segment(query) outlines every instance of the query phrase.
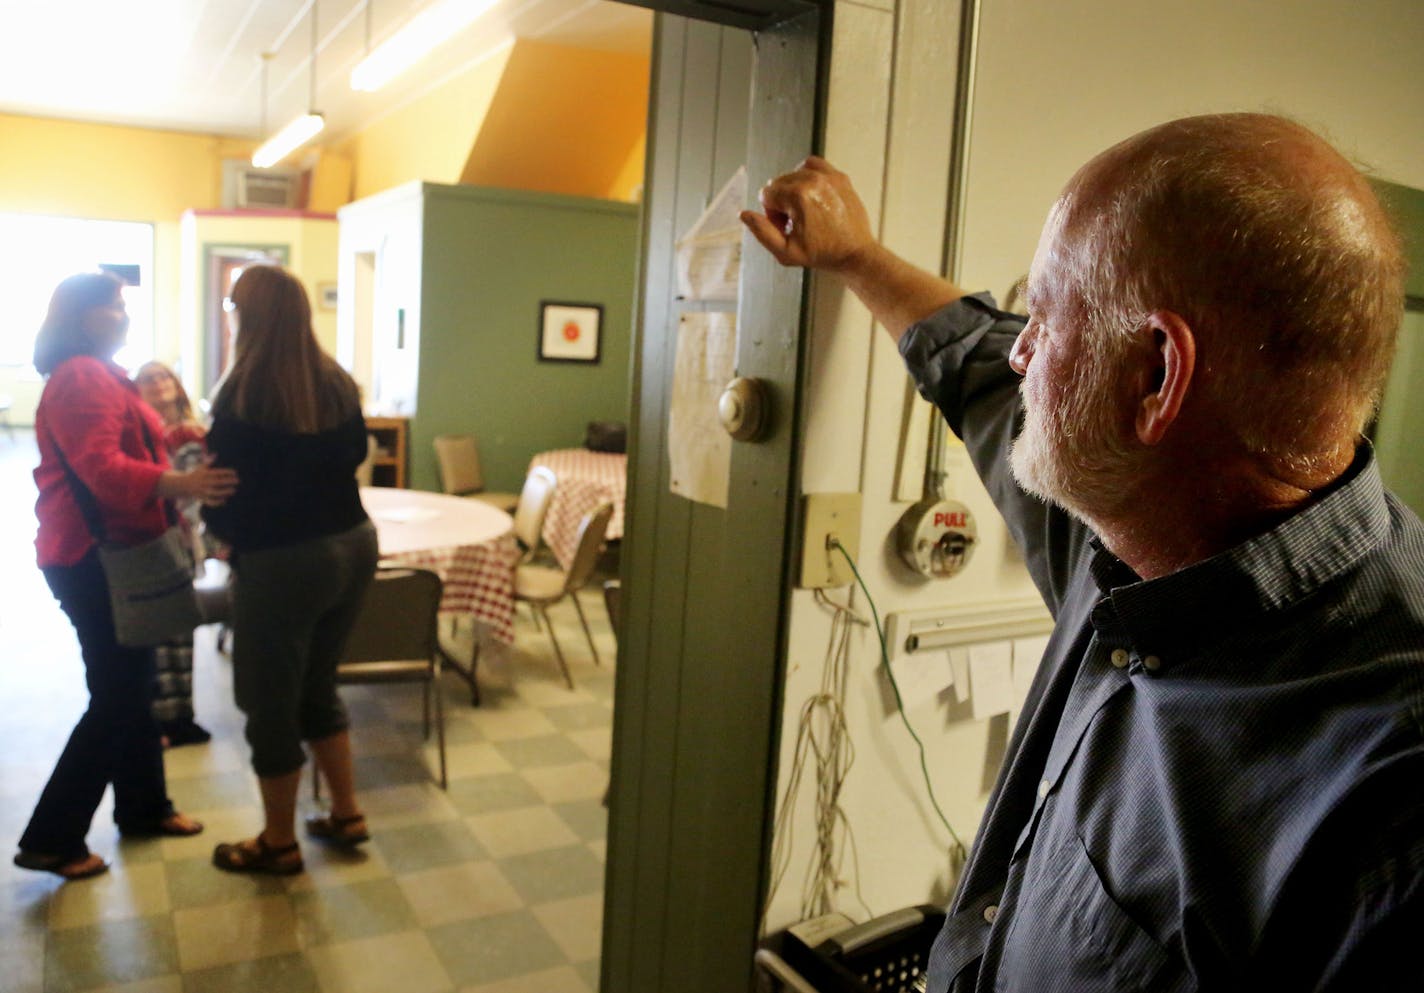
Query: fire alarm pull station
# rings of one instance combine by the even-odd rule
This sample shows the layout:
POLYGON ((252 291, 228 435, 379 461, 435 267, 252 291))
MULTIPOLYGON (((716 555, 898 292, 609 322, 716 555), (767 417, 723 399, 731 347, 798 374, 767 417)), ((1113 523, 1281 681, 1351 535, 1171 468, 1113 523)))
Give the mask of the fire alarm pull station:
POLYGON ((897 545, 904 561, 922 575, 932 578, 949 578, 961 571, 971 557, 977 538, 977 529, 969 509, 963 503, 947 499, 927 500, 914 504, 902 517, 897 526, 897 545))
POLYGON ((896 542, 899 553, 908 566, 926 578, 947 578, 957 575, 968 562, 977 541, 977 529, 969 508, 959 501, 946 498, 944 491, 946 472, 944 462, 947 426, 941 417, 931 416, 922 499, 907 510, 896 525, 896 542))

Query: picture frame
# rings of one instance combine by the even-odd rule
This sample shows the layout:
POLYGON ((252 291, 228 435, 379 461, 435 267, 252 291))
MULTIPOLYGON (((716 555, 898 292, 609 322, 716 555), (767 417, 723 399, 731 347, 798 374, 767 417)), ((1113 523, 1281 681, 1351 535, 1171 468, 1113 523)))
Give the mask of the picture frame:
POLYGON ((538 329, 538 357, 539 361, 593 364, 599 363, 601 355, 601 328, 604 306, 594 303, 546 300, 541 302, 538 329))
POLYGON ((338 287, 336 282, 323 282, 317 284, 317 301, 319 309, 323 311, 329 311, 336 310, 338 305, 338 287))

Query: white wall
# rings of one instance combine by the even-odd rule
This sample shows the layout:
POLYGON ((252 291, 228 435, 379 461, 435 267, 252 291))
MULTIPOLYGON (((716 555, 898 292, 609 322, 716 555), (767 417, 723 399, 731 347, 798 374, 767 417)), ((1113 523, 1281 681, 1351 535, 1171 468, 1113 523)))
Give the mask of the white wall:
MULTIPOLYGON (((1027 268, 1045 211, 1071 173, 1096 151, 1146 126, 1182 115, 1225 110, 1268 110, 1288 114, 1328 134, 1344 150, 1392 181, 1424 188, 1424 134, 1415 121, 1424 104, 1424 79, 1416 58, 1424 46, 1424 5, 1414 0, 1373 0, 1352 4, 1323 0, 1178 0, 1148 5, 1131 0, 984 0, 963 262, 964 283, 1000 293, 1027 268)), ((948 169, 958 4, 943 0, 841 1, 836 8, 825 147, 827 158, 852 175, 891 247, 930 269, 939 266, 948 169)), ((976 510, 981 543, 966 573, 952 580, 920 584, 894 561, 887 537, 906 505, 892 499, 906 378, 898 356, 862 307, 827 279, 816 286, 803 477, 805 491, 864 493, 859 565, 880 611, 1020 599, 1032 590, 981 487, 956 471, 950 488, 976 510)), ((876 671, 879 645, 871 632, 855 635, 846 714, 857 756, 841 797, 859 853, 861 891, 874 914, 926 900, 943 901, 952 884, 947 838, 926 798, 914 746, 893 713, 886 713, 876 671)), ((947 704, 934 702, 910 709, 910 717, 926 742, 936 793, 951 822, 968 839, 978 823, 1007 728, 1006 720, 952 720, 947 704)), ((831 621, 809 592, 797 592, 792 605, 780 788, 784 791, 800 708, 818 687, 831 621)), ((811 805, 805 798, 796 811, 792 866, 767 915, 771 928, 799 918, 800 885, 814 836, 811 805)), ((848 891, 839 908, 857 919, 865 914, 848 891)), ((868 617, 863 596, 855 595, 855 607, 868 617)))

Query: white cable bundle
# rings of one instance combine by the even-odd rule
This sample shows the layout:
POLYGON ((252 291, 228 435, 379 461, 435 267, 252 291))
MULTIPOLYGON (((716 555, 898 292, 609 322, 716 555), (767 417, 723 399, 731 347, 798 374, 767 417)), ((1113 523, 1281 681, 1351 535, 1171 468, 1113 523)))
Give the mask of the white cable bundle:
POLYGON ((767 909, 790 867, 794 830, 792 817, 808 759, 814 758, 816 844, 803 881, 800 912, 804 920, 834 911, 838 891, 851 883, 842 876, 846 853, 850 853, 856 896, 867 917, 872 915, 860 895, 858 858, 850 824, 840 804, 841 789, 854 762, 854 748, 846 723, 844 706, 849 673, 850 635, 853 624, 867 624, 849 606, 838 604, 816 589, 816 601, 833 611, 830 636, 819 691, 806 700, 801 708, 793 759, 785 790, 775 819, 772 855, 772 878, 767 900, 767 909))

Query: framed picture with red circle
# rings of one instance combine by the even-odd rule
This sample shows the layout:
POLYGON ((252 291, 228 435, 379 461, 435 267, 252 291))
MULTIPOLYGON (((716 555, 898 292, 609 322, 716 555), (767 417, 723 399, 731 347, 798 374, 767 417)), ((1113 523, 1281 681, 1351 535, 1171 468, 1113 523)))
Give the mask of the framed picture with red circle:
POLYGON ((600 358, 602 305, 561 301, 541 301, 540 312, 538 357, 541 361, 587 363, 598 363, 600 358))

